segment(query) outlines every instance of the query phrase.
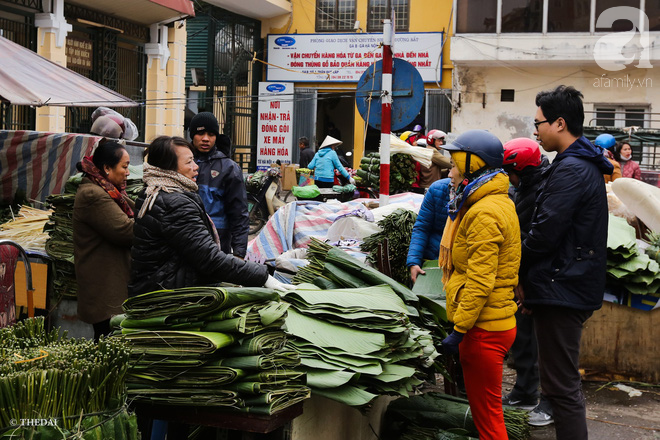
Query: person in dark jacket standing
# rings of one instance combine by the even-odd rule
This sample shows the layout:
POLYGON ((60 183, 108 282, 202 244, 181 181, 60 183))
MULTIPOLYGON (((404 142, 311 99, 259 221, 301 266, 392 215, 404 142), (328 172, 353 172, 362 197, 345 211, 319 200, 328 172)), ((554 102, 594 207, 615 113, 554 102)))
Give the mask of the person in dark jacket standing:
MULTIPOLYGON (((501 399, 504 405, 514 406, 531 411, 529 423, 534 426, 543 426, 553 423, 551 405, 543 395, 538 403, 539 393, 538 351, 532 316, 518 310, 516 314, 517 330, 516 338, 511 348, 511 353, 514 360, 514 368, 517 374, 513 390, 501 399)), ((525 241, 530 230, 537 192, 542 180, 544 170, 550 165, 546 156, 542 155, 538 143, 528 138, 516 138, 504 144, 504 156, 503 167, 508 174, 512 187, 510 194, 515 204, 521 231, 521 240, 525 241)))
POLYGON ((429 260, 436 260, 439 255, 440 244, 448 214, 447 205, 450 199, 451 179, 446 178, 437 181, 432 184, 425 195, 413 228, 406 264, 410 270, 412 282, 415 282, 418 275, 426 274, 421 268, 424 259, 429 260))
POLYGON ((300 151, 300 168, 307 168, 309 163, 311 162, 315 154, 314 150, 310 147, 310 143, 308 137, 301 137, 298 142, 298 144, 300 151))
POLYGON ((516 289, 518 299, 526 309, 531 309, 538 343, 540 380, 543 392, 552 405, 557 439, 587 439, 586 408, 578 365, 582 325, 602 304, 606 275, 608 208, 603 174, 612 174, 613 166, 591 142, 583 136, 584 113, 581 93, 571 86, 558 86, 555 90, 538 93, 536 97, 535 134, 541 146, 546 150, 557 154, 552 164, 543 174, 544 180, 539 189, 530 231, 522 244, 521 278, 523 286, 516 289))
POLYGON ((231 141, 229 137, 219 133, 218 121, 211 112, 200 112, 192 118, 189 129, 194 147, 195 160, 199 167, 197 182, 200 197, 218 232, 223 252, 230 253, 240 258, 244 258, 246 253, 249 229, 249 219, 247 207, 247 193, 241 169, 230 157, 231 141))
POLYGON ((131 281, 128 287, 129 297, 156 290, 216 284, 223 281, 252 287, 263 286, 280 290, 289 287, 269 276, 266 266, 242 260, 222 251, 219 246, 219 238, 198 194, 196 181, 198 169, 193 157, 192 146, 184 138, 160 136, 151 143, 147 150, 147 161, 144 165, 144 181, 147 188, 139 195, 136 205, 137 212, 134 230, 134 240, 131 252, 131 281))
POLYGON ((122 304, 127 298, 127 286, 130 274, 130 250, 133 239, 134 211, 135 205, 125 192, 126 180, 129 174, 129 154, 123 146, 115 142, 105 142, 97 146, 92 157, 85 157, 77 166, 85 174, 76 194, 73 212, 73 238, 76 280, 78 284, 78 315, 82 321, 93 325, 95 340, 110 333, 110 318, 114 315, 122 313, 122 304))

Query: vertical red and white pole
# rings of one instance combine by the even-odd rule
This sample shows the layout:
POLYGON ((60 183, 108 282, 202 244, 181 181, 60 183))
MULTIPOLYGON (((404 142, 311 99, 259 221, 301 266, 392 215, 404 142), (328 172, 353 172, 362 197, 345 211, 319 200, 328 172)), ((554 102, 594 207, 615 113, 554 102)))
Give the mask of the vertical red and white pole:
POLYGON ((379 205, 384 206, 389 203, 390 185, 390 142, 391 120, 392 94, 392 52, 391 48, 392 40, 392 31, 391 20, 384 19, 383 34, 384 44, 383 48, 382 69, 381 124, 380 161, 380 186, 379 205))

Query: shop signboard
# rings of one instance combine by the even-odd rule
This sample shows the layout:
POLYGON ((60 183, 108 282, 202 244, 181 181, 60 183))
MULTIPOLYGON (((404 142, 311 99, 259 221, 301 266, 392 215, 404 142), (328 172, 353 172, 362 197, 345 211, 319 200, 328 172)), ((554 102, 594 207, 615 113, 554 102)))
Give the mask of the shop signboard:
MULTIPOLYGON (((378 46, 382 41, 382 34, 364 33, 352 33, 348 34, 280 34, 268 35, 267 81, 318 82, 357 82, 366 68, 382 58, 382 48, 378 46)), ((442 53, 443 32, 429 32, 425 33, 397 33, 394 38, 394 57, 404 59, 413 65, 420 73, 424 82, 440 82, 442 71, 442 53)))
POLYGON ((67 68, 78 68, 86 70, 92 70, 92 54, 93 44, 90 40, 72 37, 67 37, 66 42, 66 46, 67 68))
POLYGON ((257 169, 262 170, 270 168, 271 164, 279 160, 282 165, 291 163, 293 127, 293 101, 294 87, 293 83, 269 82, 259 82, 258 121, 257 160, 257 169))

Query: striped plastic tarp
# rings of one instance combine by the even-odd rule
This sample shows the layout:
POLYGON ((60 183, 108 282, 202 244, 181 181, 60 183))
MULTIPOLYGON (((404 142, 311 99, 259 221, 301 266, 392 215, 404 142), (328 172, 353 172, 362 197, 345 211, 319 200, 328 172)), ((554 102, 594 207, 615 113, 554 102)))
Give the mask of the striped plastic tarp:
MULTIPOLYGON (((269 260, 277 257, 288 250, 298 248, 306 248, 313 237, 324 240, 331 225, 338 217, 356 210, 363 206, 360 200, 370 200, 368 199, 359 199, 343 203, 325 203, 310 201, 300 201, 290 203, 281 208, 272 216, 256 238, 249 243, 247 250, 251 257, 269 260)), ((423 198, 420 194, 404 193, 397 195, 390 196, 390 204, 418 211, 423 198)))
POLYGON ((0 130, 0 196, 5 203, 11 201, 19 188, 25 191, 27 198, 44 202, 49 195, 61 193, 69 176, 76 173, 76 164, 86 155, 90 155, 93 147, 100 138, 96 136, 66 133, 49 133, 30 131, 10 131, 0 130))

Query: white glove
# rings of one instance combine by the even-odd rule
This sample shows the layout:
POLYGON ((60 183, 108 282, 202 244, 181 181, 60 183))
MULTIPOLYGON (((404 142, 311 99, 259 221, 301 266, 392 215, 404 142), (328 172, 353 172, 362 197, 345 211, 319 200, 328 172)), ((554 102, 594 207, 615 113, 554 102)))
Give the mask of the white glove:
POLYGON ((354 178, 352 177, 349 178, 349 183, 353 185, 357 184, 356 183, 354 178))
POLYGON ((296 286, 290 284, 286 284, 279 281, 273 277, 274 276, 269 275, 267 281, 265 282, 264 287, 283 292, 296 289, 296 286))

